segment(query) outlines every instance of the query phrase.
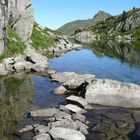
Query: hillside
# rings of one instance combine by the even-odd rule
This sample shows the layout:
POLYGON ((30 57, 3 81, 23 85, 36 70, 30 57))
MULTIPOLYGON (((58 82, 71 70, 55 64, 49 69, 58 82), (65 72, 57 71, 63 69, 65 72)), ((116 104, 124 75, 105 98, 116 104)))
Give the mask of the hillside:
POLYGON ((94 24, 100 21, 102 21, 110 17, 111 15, 103 11, 99 11, 92 19, 82 20, 77 20, 66 24, 59 28, 57 31, 67 35, 67 34, 71 34, 75 32, 76 30, 85 28, 94 24))
POLYGON ((104 21, 101 21, 96 24, 89 27, 88 28, 78 32, 77 34, 76 32, 76 38, 78 38, 80 40, 84 40, 84 41, 88 40, 88 43, 91 39, 91 41, 100 39, 109 38, 114 38, 120 40, 139 40, 140 38, 140 8, 136 8, 138 9, 134 9, 127 12, 124 11, 121 15, 117 16, 114 16, 110 17, 104 21))

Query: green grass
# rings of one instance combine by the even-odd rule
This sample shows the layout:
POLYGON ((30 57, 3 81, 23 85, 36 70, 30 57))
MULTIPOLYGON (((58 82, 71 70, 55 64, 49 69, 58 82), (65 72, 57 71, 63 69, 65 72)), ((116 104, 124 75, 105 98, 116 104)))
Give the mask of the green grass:
POLYGON ((7 55, 9 56, 17 54, 20 54, 18 53, 22 54, 24 49, 25 49, 25 45, 21 40, 14 30, 9 26, 8 25, 7 31, 8 37, 9 37, 7 45, 8 47, 7 51, 7 55))
POLYGON ((1 63, 4 58, 12 56, 20 53, 21 54, 22 54, 24 49, 25 49, 25 45, 24 44, 21 40, 20 38, 12 28, 10 25, 7 27, 8 40, 7 43, 7 51, 6 49, 4 53, 0 55, 0 61, 1 63))
POLYGON ((37 49, 40 48, 46 48, 53 44, 53 40, 47 32, 47 28, 44 29, 46 30, 42 30, 38 27, 37 26, 35 23, 33 30, 31 38, 32 42, 32 46, 37 49))

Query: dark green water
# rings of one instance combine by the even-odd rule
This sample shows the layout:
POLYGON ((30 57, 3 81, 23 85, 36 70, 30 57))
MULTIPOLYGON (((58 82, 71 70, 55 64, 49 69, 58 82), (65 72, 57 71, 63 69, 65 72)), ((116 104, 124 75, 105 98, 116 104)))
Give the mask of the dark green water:
POLYGON ((52 106, 56 106, 60 104, 63 104, 65 101, 64 97, 54 95, 53 90, 60 84, 55 83, 51 83, 50 79, 46 77, 31 75, 20 75, 22 76, 10 77, 5 79, 1 79, 0 82, 0 140, 14 140, 18 137, 14 136, 16 135, 19 128, 22 127, 27 120, 24 117, 26 112, 33 108, 37 109, 39 108, 43 108, 52 106))

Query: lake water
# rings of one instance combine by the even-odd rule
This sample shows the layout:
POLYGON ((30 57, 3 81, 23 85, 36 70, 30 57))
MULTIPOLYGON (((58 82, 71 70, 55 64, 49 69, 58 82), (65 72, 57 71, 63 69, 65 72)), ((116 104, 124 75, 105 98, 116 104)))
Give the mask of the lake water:
POLYGON ((109 44, 103 43, 101 44, 94 44, 89 48, 85 48, 79 51, 72 51, 58 58, 53 58, 55 59, 50 60, 50 66, 56 70, 57 71, 61 72, 72 71, 78 73, 84 74, 87 73, 94 74, 99 78, 106 78, 127 82, 131 82, 136 84, 140 84, 140 50, 139 50, 133 46, 129 45, 121 44, 109 44))
MULTIPOLYGON (((105 42, 101 43, 93 44, 90 47, 85 45, 85 48, 79 51, 72 51, 62 56, 55 58, 51 59, 49 63, 51 67, 58 71, 62 72, 67 71, 73 71, 79 73, 87 73, 94 74, 100 78, 108 78, 117 80, 122 81, 135 83, 140 85, 140 49, 135 44, 131 45, 125 44, 109 42, 105 42)), ((25 113, 34 108, 43 108, 47 107, 56 106, 60 104, 65 104, 65 97, 59 96, 54 95, 54 89, 59 86, 59 83, 51 83, 50 78, 36 75, 22 75, 20 76, 5 78, 0 79, 0 140, 16 140, 15 135, 19 127, 23 126, 25 122, 27 123, 28 121, 25 113)), ((95 112, 94 117, 97 116, 95 112)), ((102 110, 99 112, 103 112, 102 110)), ((91 116, 93 115, 88 115, 91 116)))

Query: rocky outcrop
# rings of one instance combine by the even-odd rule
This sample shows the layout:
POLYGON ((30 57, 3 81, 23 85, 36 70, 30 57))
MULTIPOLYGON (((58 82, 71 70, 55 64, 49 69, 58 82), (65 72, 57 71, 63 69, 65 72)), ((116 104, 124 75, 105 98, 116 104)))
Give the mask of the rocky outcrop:
POLYGON ((31 0, 3 0, 1 1, 0 2, 0 36, 0 53, 3 52, 6 47, 7 43, 7 37, 8 39, 7 32, 7 26, 11 26, 16 33, 18 34, 22 41, 27 43, 32 33, 33 26, 34 24, 34 20, 33 9, 31 4, 31 0))
POLYGON ((54 38, 54 44, 45 50, 46 52, 54 55, 58 55, 58 56, 65 53, 70 51, 73 50, 78 50, 82 48, 82 45, 78 44, 74 44, 67 39, 67 37, 63 36, 54 35, 53 33, 52 37, 54 38))
MULTIPOLYGON (((140 10, 136 12, 129 17, 128 17, 117 25, 115 28, 116 31, 121 32, 121 31, 125 32, 136 28, 140 26, 140 10)), ((124 19, 125 18, 125 14, 126 14, 125 12, 122 16, 124 15, 124 19)))
POLYGON ((25 50, 24 51, 24 55, 19 55, 15 57, 7 58, 6 57, 0 65, 0 76, 5 76, 11 74, 25 72, 32 72, 30 71, 36 72, 40 72, 51 73, 50 69, 48 69, 48 58, 42 55, 38 52, 32 47, 31 46, 27 46, 25 50))
POLYGON ((83 43, 89 43, 97 40, 97 35, 94 34, 90 31, 82 31, 78 33, 75 35, 77 41, 79 41, 83 43))

